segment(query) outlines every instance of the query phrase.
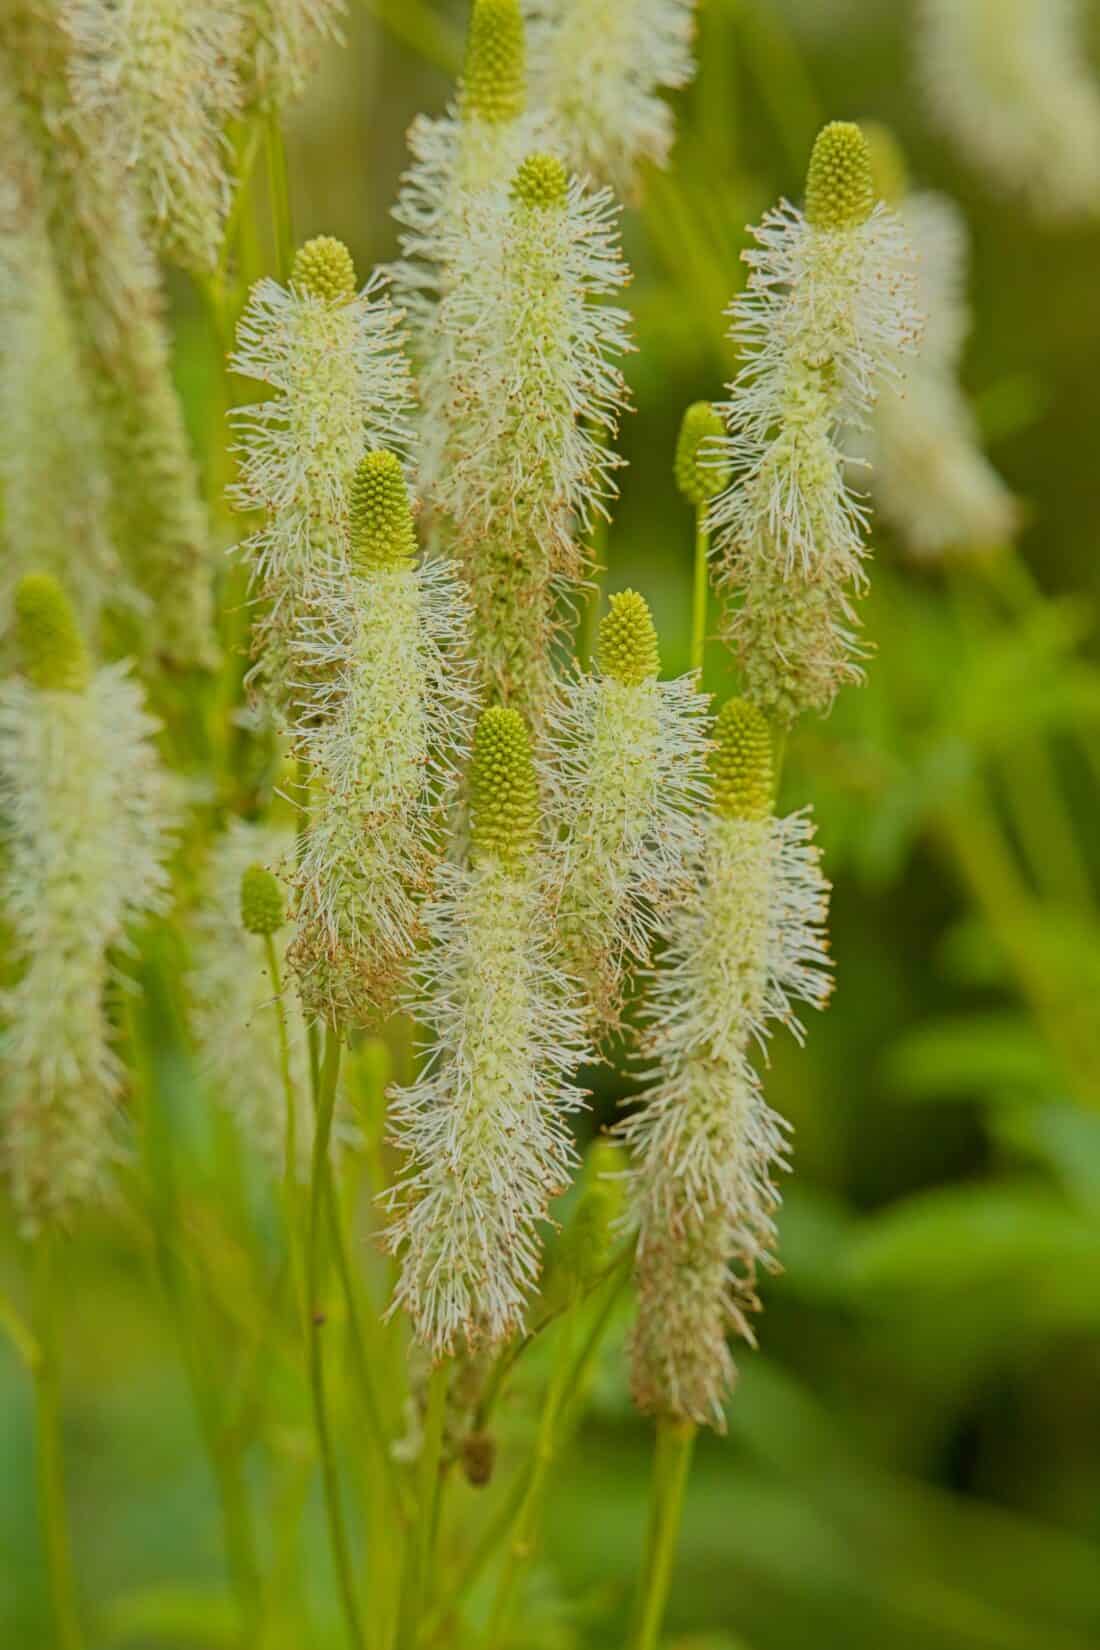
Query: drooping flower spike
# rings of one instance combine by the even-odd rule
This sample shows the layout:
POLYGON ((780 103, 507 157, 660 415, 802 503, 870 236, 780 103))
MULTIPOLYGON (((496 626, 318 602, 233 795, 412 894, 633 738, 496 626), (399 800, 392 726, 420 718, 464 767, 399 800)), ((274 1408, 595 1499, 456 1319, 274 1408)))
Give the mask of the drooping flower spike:
POLYGON ((299 748, 315 776, 315 801, 296 874, 296 931, 290 954, 308 1014, 348 1026, 360 1025, 386 1005, 419 936, 417 904, 440 848, 441 812, 456 783, 472 717, 471 675, 465 663, 469 610, 451 563, 434 557, 419 563, 408 489, 397 455, 380 449, 361 459, 352 482, 349 514, 351 567, 324 607, 304 620, 296 649, 303 678, 320 683, 313 700, 315 715, 301 733, 299 748))
POLYGON ((66 1216, 98 1191, 115 1150, 113 1124, 123 1081, 104 1004, 112 949, 124 944, 130 923, 159 906, 166 892, 172 811, 153 742, 156 725, 146 713, 142 693, 125 664, 93 670, 70 603, 55 578, 28 574, 17 586, 14 604, 22 673, 0 686, 0 903, 18 976, 0 996, 0 1110, 3 1162, 19 1219, 28 1232, 66 1216))
POLYGON ((585 987, 593 1031, 603 1032, 617 1025, 626 968, 648 961, 655 926, 664 907, 684 883, 686 863, 698 843, 698 816, 704 797, 708 698, 697 691, 694 676, 660 683, 657 635, 645 599, 631 590, 613 595, 600 628, 597 670, 562 686, 548 722, 542 780, 552 818, 561 831, 558 906, 558 924, 566 967, 585 987))
POLYGON ((733 479, 710 511, 724 582, 734 600, 727 631, 740 659, 747 694, 767 715, 787 724, 806 710, 828 710, 840 685, 859 676, 854 602, 865 582, 867 507, 846 478, 852 431, 864 427, 881 387, 899 382, 901 358, 913 350, 919 333, 913 259, 895 214, 875 203, 867 144, 857 126, 834 122, 823 130, 815 145, 808 174, 805 214, 783 202, 754 233, 759 247, 743 255, 750 268, 747 290, 732 306, 732 334, 745 358, 724 410, 728 433, 724 448, 733 479))
POLYGON ((516 711, 493 706, 479 718, 470 773, 470 862, 465 868, 445 863, 437 869, 435 895, 425 915, 429 943, 410 1010, 430 1034, 427 1058, 419 1081, 393 1095, 394 1140, 407 1157, 407 1169, 390 1200, 395 1213, 388 1240, 402 1262, 393 1306, 408 1309, 417 1338, 439 1355, 465 1345, 498 1344, 521 1330, 540 1267, 541 1242, 537 1228, 554 1197, 565 1188, 576 1160, 566 1118, 583 1100, 570 1078, 588 1054, 569 983, 555 965, 535 771, 527 731, 516 711))
POLYGON ((829 990, 824 932, 828 896, 806 811, 777 819, 772 812, 772 761, 769 728, 756 706, 736 698, 724 706, 717 723, 713 802, 691 892, 662 924, 666 948, 646 1009, 653 1082, 640 1109, 619 1128, 634 1157, 631 1190, 637 1233, 638 1318, 633 1335, 633 1392, 639 1407, 724 1430, 723 1406, 736 1373, 726 1340, 731 1330, 753 1343, 749 1316, 756 1308, 755 1273, 774 1264, 775 1171, 785 1166, 785 1124, 768 1106, 751 1059, 754 1044, 762 1049, 777 1020, 801 1037, 795 1005, 824 1006, 829 990))

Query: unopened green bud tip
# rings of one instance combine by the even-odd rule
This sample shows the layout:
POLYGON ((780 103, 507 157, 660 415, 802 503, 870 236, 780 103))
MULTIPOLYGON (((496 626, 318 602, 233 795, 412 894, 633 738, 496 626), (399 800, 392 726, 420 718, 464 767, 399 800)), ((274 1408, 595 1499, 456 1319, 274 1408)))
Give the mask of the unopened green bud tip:
POLYGON ((476 727, 470 775, 471 826, 471 849, 474 859, 496 858, 511 866, 517 864, 534 844, 538 826, 538 794, 529 735, 522 717, 513 709, 492 706, 483 712, 476 727))
POLYGON ((357 568, 364 573, 411 566, 416 554, 416 537, 407 485, 399 458, 389 451, 377 450, 364 455, 357 468, 350 488, 350 528, 352 551, 357 568))
POLYGON ((503 124, 513 121, 523 113, 526 105, 526 71, 524 25, 519 0, 474 0, 467 43, 463 82, 463 111, 491 124, 503 124))
POLYGON ((683 497, 696 508, 703 505, 723 491, 729 481, 730 467, 717 443, 726 434, 722 415, 712 403, 701 401, 689 406, 684 413, 678 438, 674 466, 676 484, 683 497))
POLYGON ((547 153, 533 153, 525 158, 518 168, 513 178, 511 192, 514 200, 531 209, 549 210, 563 206, 567 196, 568 178, 564 164, 554 155, 547 153))
POLYGON ((335 304, 348 301, 355 295, 357 283, 355 267, 349 251, 343 242, 327 235, 309 240, 301 247, 295 256, 291 277, 292 285, 301 292, 335 304))
POLYGON ((72 604, 58 580, 51 575, 30 573, 22 577, 15 588, 14 607, 17 648, 22 671, 37 687, 45 691, 79 692, 88 684, 90 664, 72 604))
POLYGON ((240 892, 240 912, 242 925, 248 933, 259 936, 271 936, 283 926, 285 919, 285 904, 283 890, 275 874, 261 864, 254 864, 246 869, 242 876, 240 892))
POLYGON ((874 208, 875 198, 868 144, 859 126, 850 122, 832 122, 823 128, 814 145, 808 172, 806 188, 806 217, 812 225, 825 230, 840 230, 854 228, 866 221, 874 208))
POLYGON ((731 819, 762 820, 771 814, 774 782, 771 737, 767 721, 762 712, 748 700, 734 697, 725 703, 718 715, 715 730, 716 748, 712 757, 715 811, 722 817, 731 819))
POLYGON ((609 609, 600 624, 598 648, 599 665, 605 674, 627 686, 636 686, 660 673, 660 660, 657 634, 648 605, 643 596, 632 590, 626 590, 610 596, 609 609))

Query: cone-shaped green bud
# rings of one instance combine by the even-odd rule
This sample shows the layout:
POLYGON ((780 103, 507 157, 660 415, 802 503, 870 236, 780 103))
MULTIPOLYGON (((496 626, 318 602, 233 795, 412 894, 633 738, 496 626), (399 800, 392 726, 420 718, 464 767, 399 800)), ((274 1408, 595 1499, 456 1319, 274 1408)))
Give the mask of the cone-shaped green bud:
POLYGON ((868 219, 875 205, 875 193, 872 180, 870 151, 859 125, 848 122, 833 122, 825 126, 815 141, 807 177, 805 210, 807 219, 816 227, 827 230, 839 230, 857 227, 868 219))
POLYGON ((610 596, 609 610, 599 625, 598 658, 601 669, 608 676, 627 686, 636 686, 660 673, 660 660, 657 635, 648 604, 640 594, 630 589, 610 596))
POLYGON ((271 936, 283 926, 285 919, 285 904, 283 890, 276 876, 262 864, 253 864, 246 869, 242 876, 240 891, 240 912, 242 925, 248 933, 259 936, 271 936))
POLYGON ((716 747, 712 757, 715 812, 727 819, 763 820, 772 812, 773 774, 772 746, 768 724, 762 712, 752 702, 734 697, 725 703, 717 718, 715 731, 716 747))
POLYGON ((357 282, 355 268, 350 253, 344 243, 332 237, 322 236, 307 241, 297 252, 292 268, 291 283, 298 291, 336 304, 348 301, 355 295, 357 282))
POLYGON ((892 207, 898 206, 909 191, 909 175, 905 154, 893 131, 882 122, 861 122, 860 127, 868 147, 874 197, 892 207))
POLYGON ((496 858, 511 867, 521 863, 535 842, 539 814, 538 795, 529 735, 523 719, 516 710, 492 706, 483 712, 476 727, 470 774, 471 852, 474 859, 496 858))
POLYGON ((394 454, 384 449, 366 454, 357 467, 350 490, 350 528, 353 557, 358 570, 367 573, 411 566, 418 550, 408 490, 401 464, 394 454))
POLYGON ((491 124, 503 124, 513 121, 523 113, 526 105, 526 71, 524 25, 519 0, 474 0, 467 43, 463 82, 463 111, 491 124))
POLYGON ((14 596, 15 630, 21 670, 34 685, 43 691, 81 692, 88 683, 90 664, 72 604, 58 580, 50 574, 26 574, 17 584, 14 596))
POLYGON ((527 156, 517 169, 511 185, 512 199, 531 209, 549 210, 564 207, 568 186, 568 175, 562 162, 554 155, 547 153, 534 153, 527 156))
POLYGON ((696 508, 704 504, 724 490, 730 478, 730 467, 715 444, 725 433, 725 425, 717 408, 709 402, 700 401, 689 406, 684 413, 677 444, 674 466, 676 484, 683 497, 696 508))

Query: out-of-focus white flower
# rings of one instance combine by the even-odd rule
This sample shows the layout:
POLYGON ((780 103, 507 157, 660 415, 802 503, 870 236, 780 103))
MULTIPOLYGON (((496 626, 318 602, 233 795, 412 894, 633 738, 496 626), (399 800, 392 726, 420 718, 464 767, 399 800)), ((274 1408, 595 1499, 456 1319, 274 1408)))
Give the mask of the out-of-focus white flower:
POLYGON ((1025 198, 1037 216, 1070 219, 1100 211, 1100 91, 1086 58, 1082 9, 1077 0, 921 0, 917 38, 919 66, 926 97, 938 121, 979 169, 1004 191, 1025 198))
POLYGON ((785 1124, 767 1105, 749 1056, 753 1042, 763 1047, 773 1021, 801 1035, 794 1008, 800 1000, 821 1008, 830 992, 824 934, 827 894, 806 812, 779 819, 772 816, 770 735, 761 713, 747 701, 732 700, 718 720, 714 802, 690 895, 662 924, 667 947, 647 1005, 648 1041, 655 1081, 642 1106, 619 1130, 635 1154, 631 1182, 638 1241, 639 1315, 633 1338, 633 1391, 640 1407, 724 1429, 723 1404, 736 1373, 726 1340, 731 1329, 753 1343, 749 1315, 756 1307, 756 1269, 773 1264, 776 1169, 785 1167, 785 1124))
POLYGON ((303 93, 321 47, 329 40, 341 40, 340 21, 347 11, 345 0, 241 0, 245 51, 242 76, 245 105, 255 104, 274 112, 303 93))
POLYGON ((528 26, 531 98, 533 106, 550 116, 552 143, 573 170, 612 186, 619 195, 631 199, 638 191, 640 165, 646 160, 664 166, 675 135, 672 111, 660 92, 684 87, 694 75, 693 47, 695 0, 523 0, 528 26))
POLYGON ((393 1306, 407 1307, 417 1337, 439 1354, 463 1344, 498 1343, 519 1331, 540 1270, 541 1244, 538 1227, 553 1197, 565 1188, 575 1161, 566 1115, 583 1100, 570 1078, 586 1056, 581 1013, 570 1002, 569 984, 553 963, 554 935, 543 884, 535 777, 527 732, 515 710, 492 707, 479 720, 471 769, 471 864, 440 866, 425 920, 430 940, 420 971, 420 989, 410 1009, 431 1034, 423 1075, 412 1087, 397 1090, 392 1103, 396 1142, 408 1157, 407 1171, 390 1199, 396 1214, 388 1238, 402 1265, 393 1306))
POLYGON ((874 201, 868 149, 858 126, 834 122, 819 135, 809 169, 805 214, 782 202, 754 233, 759 248, 743 255, 750 268, 747 290, 732 306, 732 334, 745 358, 724 410, 728 433, 720 455, 732 468, 732 481, 710 510, 726 583, 739 599, 727 628, 737 650, 748 695, 768 715, 789 723, 806 709, 828 710, 841 683, 858 677, 854 601, 865 581, 867 507, 845 480, 844 433, 865 426, 880 388, 900 381, 900 358, 914 347, 919 334, 912 255, 896 215, 874 201))
POLYGON ((698 812, 706 795, 705 764, 708 698, 697 691, 694 676, 660 683, 657 637, 646 601, 632 590, 613 595, 600 629, 599 669, 561 687, 550 713, 541 772, 551 818, 561 829, 558 907, 558 926, 568 971, 585 985, 594 1029, 610 1029, 617 1024, 626 967, 647 961, 659 913, 684 882, 686 862, 699 841, 698 812))

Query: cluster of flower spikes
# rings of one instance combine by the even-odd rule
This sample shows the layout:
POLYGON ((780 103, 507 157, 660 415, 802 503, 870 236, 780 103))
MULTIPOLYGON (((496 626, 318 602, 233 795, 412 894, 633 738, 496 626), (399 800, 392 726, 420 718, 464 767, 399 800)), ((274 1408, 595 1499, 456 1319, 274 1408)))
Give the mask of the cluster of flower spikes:
POLYGON ((634 1398, 642 1409, 721 1429, 735 1370, 726 1339, 731 1330, 752 1342, 749 1314, 756 1308, 755 1279, 759 1267, 774 1265, 775 1170, 785 1167, 785 1123, 768 1107, 750 1057, 753 1043, 762 1047, 775 1020, 801 1035, 793 1010, 798 1000, 822 1007, 829 992, 824 929, 828 897, 806 812, 774 817, 771 736, 763 714, 746 699, 728 700, 717 719, 712 801, 691 889, 661 924, 665 951, 646 1006, 652 1084, 640 1109, 618 1127, 632 1154, 631 1203, 638 1230, 636 1268, 640 1302, 632 1341, 634 1398))
POLYGON ((705 795, 708 703, 692 676, 661 683, 657 634, 645 598, 628 589, 612 596, 599 630, 598 668, 560 686, 548 719, 541 774, 549 815, 559 830, 557 920, 566 968, 584 986, 594 1034, 614 1029, 618 1023, 626 968, 648 962, 657 916, 688 880, 686 867, 698 842, 697 815, 705 795))
POLYGON ((746 358, 723 409, 728 431, 723 447, 733 479, 709 511, 725 584, 733 595, 727 632, 740 660, 746 693, 772 719, 789 724, 806 710, 827 711, 842 683, 860 677, 854 601, 865 584, 867 508, 846 477, 854 432, 865 426, 879 390, 898 381, 901 361, 919 338, 913 260, 896 214, 874 200, 868 144, 857 126, 834 122, 817 138, 808 173, 805 214, 783 202, 754 233, 759 247, 743 255, 750 268, 747 290, 732 306, 732 334, 746 358))
POLYGON ((407 1308, 417 1339, 437 1353, 502 1342, 521 1329, 541 1265, 540 1224, 554 1196, 565 1188, 575 1161, 567 1117, 583 1100, 570 1077, 587 1056, 582 1015, 569 982, 557 966, 537 784, 528 731, 516 710, 498 706, 485 709, 477 724, 470 773, 469 863, 440 865, 424 919, 429 938, 410 1008, 429 1032, 427 1056, 418 1082, 396 1091, 390 1104, 396 1143, 406 1157, 406 1170, 389 1199, 394 1213, 388 1240, 402 1262, 392 1309, 407 1308))
POLYGON ((173 812, 153 742, 156 725, 146 712, 142 692, 124 663, 93 669, 69 601, 53 576, 27 574, 14 592, 15 626, 21 673, 0 685, 0 901, 17 975, 0 996, 0 1113, 3 1161, 18 1217, 28 1231, 64 1217, 97 1192, 114 1152, 114 1114, 123 1083, 105 1007, 113 950, 124 945, 131 922, 158 908, 167 887, 166 866, 173 812))
POLYGON ((419 935, 418 903, 439 848, 440 816, 454 789, 473 713, 470 673, 466 663, 468 613, 463 590, 450 563, 438 557, 418 562, 412 510, 400 459, 385 449, 366 453, 355 470, 349 494, 349 572, 330 592, 324 607, 305 616, 295 643, 302 678, 316 684, 310 721, 301 729, 297 748, 314 778, 313 805, 296 872, 296 933, 289 953, 307 1013, 347 1027, 361 1025, 386 1007, 419 935))

